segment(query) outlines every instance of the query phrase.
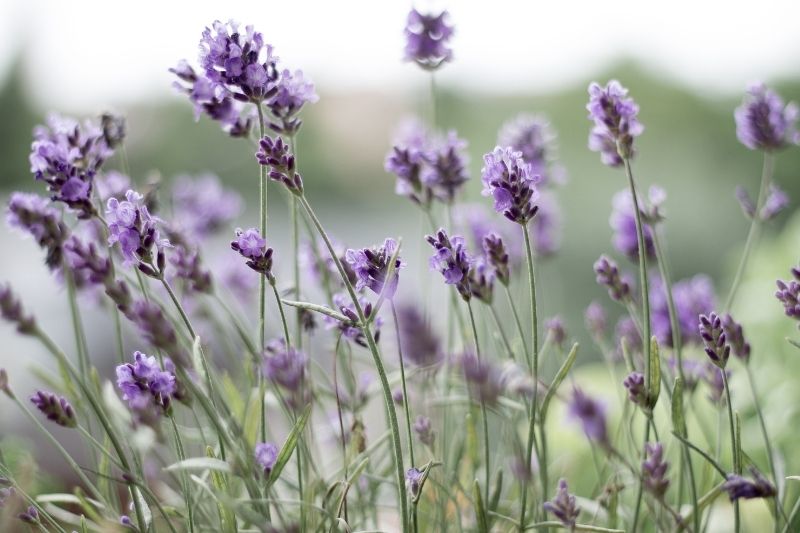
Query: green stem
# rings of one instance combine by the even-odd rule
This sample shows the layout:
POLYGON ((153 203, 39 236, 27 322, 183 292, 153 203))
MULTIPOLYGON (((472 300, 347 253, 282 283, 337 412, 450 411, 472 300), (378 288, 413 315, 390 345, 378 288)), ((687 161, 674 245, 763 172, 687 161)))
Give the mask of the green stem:
POLYGON ((159 279, 166 290, 178 312, 191 337, 192 343, 197 338, 188 316, 170 285, 167 281, 162 272, 159 279))
MULTIPOLYGON (((516 307, 509 286, 505 284, 504 290, 515 321, 525 354, 526 362, 530 365, 531 358, 528 349, 527 341, 526 341, 523 327, 516 307)), ((532 368, 528 369, 532 372, 532 368)))
POLYGON ((768 152, 764 152, 761 181, 755 211, 753 215, 742 255, 724 307, 726 312, 732 308, 735 298, 743 277, 749 257, 757 238, 761 220, 760 215, 763 206, 767 199, 769 186, 774 172, 774 157, 772 153, 768 152))
POLYGON ((407 494, 405 488, 405 479, 399 425, 393 403, 392 395, 387 376, 379 351, 355 291, 347 276, 330 239, 305 196, 300 196, 298 200, 310 217, 315 227, 325 243, 331 257, 334 262, 356 310, 359 321, 377 370, 384 395, 384 401, 392 435, 393 448, 397 479, 397 489, 399 494, 402 529, 404 533, 409 532, 407 494))
MULTIPOLYGON (((634 469, 634 471, 639 479, 639 483, 633 520, 632 525, 632 529, 634 532, 637 530, 638 520, 640 513, 644 490, 644 483, 640 474, 634 469)), ((650 419, 645 419, 644 443, 647 444, 649 440, 650 424, 650 419)))
MULTIPOLYGON (((739 455, 737 448, 736 433, 734 421, 729 383, 725 369, 719 369, 722 374, 726 397, 730 428, 732 456, 732 462, 734 471, 737 475, 741 473, 741 466, 738 459, 739 455)), ((735 532, 738 533, 740 530, 740 515, 739 504, 738 499, 734 501, 735 532)))
MULTIPOLYGON (((191 490, 186 475, 186 471, 181 471, 181 482, 187 509, 187 516, 189 524, 189 529, 190 533, 194 533, 194 527, 193 506, 191 503, 191 490)), ((176 445, 177 454, 179 461, 183 461, 186 459, 182 440, 173 414, 169 417, 173 431, 176 445)))
MULTIPOLYGON (((489 424, 485 400, 481 395, 479 399, 482 413, 483 421, 484 452, 485 470, 485 493, 484 497, 487 504, 490 500, 490 482, 491 478, 490 457, 490 444, 488 423, 489 424)), ((466 300, 472 331, 473 332, 476 354, 479 361, 481 360, 481 354, 476 324, 472 307, 471 300, 466 300)))
MULTIPOLYGON (((267 181, 267 168, 263 165, 259 165, 260 205, 260 231, 262 238, 266 238, 267 226, 268 192, 267 181)), ((261 351, 265 349, 265 327, 266 305, 266 280, 264 276, 260 276, 259 281, 259 323, 258 327, 259 339, 258 349, 261 351)), ((258 380, 260 415, 261 441, 266 443, 266 408, 264 399, 265 391, 265 379, 261 372, 257 372, 258 380)), ((261 104, 257 102, 256 107, 258 113, 258 117, 260 140, 265 136, 265 122, 263 110, 261 104)))
MULTIPOLYGON (((528 272, 532 326, 531 333, 532 337, 531 341, 532 361, 530 352, 527 354, 528 366, 532 369, 533 377, 533 396, 531 401, 529 427, 526 449, 525 468, 528 468, 532 460, 533 446, 537 414, 538 394, 538 377, 539 341, 534 260, 529 232, 526 224, 522 228, 525 244, 528 272)), ((547 488, 549 484, 547 472, 547 465, 542 463, 541 454, 536 453, 540 469, 542 488, 542 499, 546 501, 547 493, 547 488)), ((525 527, 525 517, 527 504, 528 484, 523 487, 519 522, 520 530, 525 527)), ((540 430, 542 441, 545 437, 545 430, 543 424, 540 430)))
POLYGON ((413 439, 409 403, 409 398, 407 390, 407 382, 406 382, 404 358, 402 348, 401 336, 399 330, 399 322, 394 301, 390 300, 390 305, 393 317, 395 331, 398 350, 398 354, 400 365, 401 381, 404 398, 403 402, 404 406, 407 430, 410 464, 413 467, 416 463, 414 455, 413 439))
POLYGON ((748 381, 756 410, 763 438, 765 443, 770 471, 777 490, 778 492, 774 498, 776 510, 776 529, 778 521, 778 510, 781 505, 780 483, 778 482, 777 473, 773 458, 773 450, 766 426, 758 394, 757 395, 754 376, 748 360, 744 362, 748 378, 748 381))
MULTIPOLYGON (((294 295, 296 300, 302 300, 301 293, 300 258, 299 238, 300 236, 297 198, 293 194, 289 194, 289 203, 290 217, 292 229, 292 237, 293 275, 294 295)), ((295 337, 297 349, 302 349, 302 320, 303 310, 298 308, 296 312, 295 337)), ((291 135, 289 139, 291 151, 294 155, 296 170, 298 161, 297 150, 297 145, 295 135, 291 135)))
POLYGON ((507 336, 500 322, 499 317, 495 308, 493 304, 487 304, 494 322, 503 344, 507 351, 511 360, 515 362, 515 357, 513 349, 507 336))

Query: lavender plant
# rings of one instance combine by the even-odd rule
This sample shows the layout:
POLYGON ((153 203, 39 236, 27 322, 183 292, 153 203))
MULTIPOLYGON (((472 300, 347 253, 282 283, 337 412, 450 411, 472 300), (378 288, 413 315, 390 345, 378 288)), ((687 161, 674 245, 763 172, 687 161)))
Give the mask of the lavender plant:
MULTIPOLYGON (((619 402, 595 394, 592 382, 574 370, 579 350, 560 314, 546 321, 541 340, 537 286, 539 263, 560 250, 560 217, 556 192, 566 175, 555 154, 556 131, 543 115, 522 114, 502 125, 495 148, 487 146, 481 171, 482 194, 492 200, 477 208, 462 201, 470 188, 466 141, 436 123, 434 72, 453 60, 450 14, 410 11, 405 30, 405 59, 430 72, 433 109, 428 121, 408 122, 386 157, 384 169, 395 177, 395 192, 419 207, 431 234, 386 238, 378 245, 353 249, 339 243, 320 220, 308 195, 318 177, 301 175, 298 148, 303 108, 319 99, 306 74, 283 65, 274 49, 254 27, 216 21, 201 33, 199 67, 183 62, 171 70, 196 112, 218 122, 226 134, 253 144, 259 183, 259 215, 244 214, 247 229, 232 228, 245 202, 212 175, 180 176, 164 199, 112 166, 128 132, 123 118, 111 114, 83 121, 54 116, 35 131, 29 158, 33 177, 49 194, 12 193, 6 221, 41 247, 45 264, 65 290, 75 346, 61 347, 8 284, 0 284, 0 316, 22 336, 40 344, 52 357, 57 374, 41 374, 47 385, 22 402, 13 376, 0 368, 0 393, 27 416, 77 477, 69 493, 47 493, 4 451, 0 455, 0 514, 42 531, 334 531, 518 531, 562 529, 569 531, 703 531, 720 511, 732 515, 736 532, 741 530, 740 500, 768 499, 775 532, 797 529, 800 500, 784 483, 780 448, 772 444, 750 364, 765 350, 730 313, 761 224, 773 219, 790 201, 771 180, 775 153, 798 143, 797 108, 763 85, 753 86, 735 113, 736 135, 747 148, 764 152, 764 174, 756 202, 741 188, 735 193, 751 226, 741 261, 719 316, 713 280, 702 274, 673 282, 665 244, 666 192, 657 186, 641 197, 632 166, 642 128, 638 106, 619 82, 589 85, 590 150, 599 152, 602 164, 624 168, 628 186, 614 196, 610 218, 614 250, 638 267, 639 283, 609 254, 592 265, 596 280, 622 312, 612 336, 609 310, 595 300, 585 308, 585 326, 614 379, 619 402), (429 263, 448 295, 440 302, 409 301, 415 270, 402 259, 403 242, 429 243, 433 250, 429 263), (765 462, 742 436, 739 365, 745 367, 766 454, 765 462), (114 347, 100 351, 81 315, 88 306, 108 306, 114 327, 114 347), (287 251, 267 223, 268 190, 286 197, 292 237, 287 251), (588 490, 572 463, 595 465, 595 486, 588 490), (226 253, 224 266, 203 261, 217 251, 226 253), (723 421, 727 413, 731 446, 722 446, 723 421), (85 448, 80 456, 65 442, 67 433, 85 448), (709 413, 720 421, 716 436, 709 429, 709 413), (115 353, 115 371, 101 357, 115 353)), ((794 268, 775 294, 789 318, 800 319, 800 270, 794 268)))

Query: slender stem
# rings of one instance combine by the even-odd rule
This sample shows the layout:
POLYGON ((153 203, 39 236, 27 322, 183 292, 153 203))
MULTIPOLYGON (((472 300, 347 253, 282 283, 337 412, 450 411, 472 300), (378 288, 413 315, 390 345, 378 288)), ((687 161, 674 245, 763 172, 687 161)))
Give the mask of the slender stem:
POLYGON ((437 93, 436 88, 435 72, 431 69, 430 76, 430 87, 429 85, 430 93, 431 119, 431 126, 434 131, 437 127, 438 118, 437 116, 436 93, 437 93))
POLYGON ((170 285, 165 278, 162 273, 160 277, 160 281, 165 288, 178 312, 192 339, 192 342, 194 342, 196 335, 187 314, 180 303, 170 285))
MULTIPOLYGON (((530 237, 527 225, 521 225, 525 243, 528 272, 532 323, 531 334, 531 341, 532 361, 531 353, 527 353, 528 365, 532 370, 534 385, 533 396, 531 401, 529 427, 526 449, 526 469, 531 464, 537 414, 538 396, 538 375, 539 341, 534 261, 530 237)), ((547 488, 549 484, 547 472, 547 465, 542 463, 541 457, 537 449, 537 457, 540 469, 540 474, 542 486, 542 500, 547 499, 547 488)), ((525 518, 527 503, 528 484, 524 484, 522 495, 519 526, 521 531, 525 526, 525 518)), ((544 440, 545 436, 544 426, 540 427, 541 439, 544 440)))
POLYGON ((414 455, 413 443, 413 439, 409 403, 409 398, 407 390, 407 382, 406 382, 404 358, 402 348, 401 336, 399 330, 399 322, 394 301, 390 300, 390 305, 393 317, 397 344, 401 375, 401 381, 404 398, 404 406, 407 430, 410 464, 413 467, 416 463, 414 455))
MULTIPOLYGON (((489 500, 491 475, 490 460, 490 444, 488 424, 488 415, 484 398, 481 396, 479 397, 483 420, 484 453, 485 469, 485 500, 488 504, 489 500)), ((474 339, 476 354, 479 361, 481 359, 481 355, 475 319, 470 299, 466 301, 469 313, 470 321, 474 339)))
MULTIPOLYGON (((186 473, 185 471, 181 471, 181 483, 187 508, 187 517, 189 524, 189 529, 190 533, 194 532, 194 525, 193 506, 191 503, 191 489, 187 480, 186 473)), ((186 459, 183 445, 174 415, 169 416, 176 444, 176 450, 178 458, 181 462, 186 459)))
POLYGON ((278 308, 284 335, 285 344, 287 349, 291 348, 292 345, 284 310, 282 301, 275 282, 274 278, 270 280, 270 284, 272 288, 278 308))
MULTIPOLYGON (((299 240, 300 234, 299 228, 298 203, 297 199, 293 194, 289 194, 289 203, 290 217, 292 229, 292 236, 293 276, 294 294, 296 300, 302 300, 301 293, 300 258, 299 240)), ((296 345, 298 349, 302 349, 302 318, 303 310, 298 308, 296 312, 295 337, 296 345)), ((296 135, 292 134, 289 138, 290 147, 295 159, 295 165, 296 171, 298 159, 296 135)))
MULTIPOLYGON (((639 482, 640 480, 637 494, 635 510, 632 525, 632 531, 637 531, 638 520, 640 513, 644 490, 644 485, 642 477, 636 472, 639 482)), ((646 444, 649 440, 650 424, 650 419, 645 419, 644 443, 646 444)))
MULTIPOLYGON (((730 428, 732 459, 733 469, 736 474, 741 474, 741 467, 738 458, 739 454, 737 448, 736 435, 729 383, 725 369, 719 369, 722 374, 726 397, 730 428)), ((735 531, 738 533, 740 530, 740 516, 738 499, 734 501, 735 523, 735 531)))
MULTIPOLYGON (((509 286, 505 284, 504 290, 515 321, 525 354, 526 362, 530 365, 531 358, 528 351, 528 347, 520 317, 513 299, 509 286)), ((528 369, 532 372, 532 368, 528 369)))
POLYGON ((373 336, 354 288, 348 278, 330 239, 305 196, 301 196, 298 200, 311 218, 312 222, 325 243, 331 257, 334 262, 356 310, 359 321, 377 370, 384 395, 384 401, 391 431, 397 479, 397 485, 400 501, 400 509, 402 529, 404 533, 409 531, 407 494, 405 488, 405 477, 399 426, 393 404, 392 395, 384 365, 373 336))
MULTIPOLYGON (((267 183, 267 167, 259 164, 260 215, 260 231, 262 238, 266 238, 267 226, 268 190, 267 183)), ((259 337, 259 342, 258 347, 259 351, 263 351, 265 347, 265 326, 266 304, 266 281, 265 276, 260 276, 259 281, 259 323, 258 327, 259 337)), ((261 372, 257 373, 259 396, 261 437, 262 442, 266 442, 266 408, 264 399, 265 391, 265 379, 261 372)), ((265 124, 264 113, 261 104, 257 102, 256 106, 258 117, 260 140, 265 136, 265 124)))
POLYGON ((778 514, 777 512, 781 505, 780 483, 778 482, 777 473, 773 457, 773 450, 766 426, 762 409, 760 404, 759 397, 756 391, 755 381, 752 370, 749 364, 749 359, 744 364, 748 378, 748 381, 756 410, 763 438, 765 443, 768 459, 768 463, 776 488, 778 492, 774 498, 776 509, 776 527, 778 514))
POLYGON ((490 309, 489 310, 502 341, 504 346, 508 352, 509 356, 512 361, 515 361, 515 357, 513 349, 499 319, 499 317, 495 308, 491 303, 486 306, 490 309))
POLYGON ((744 274, 748 260, 758 236, 758 233, 761 221, 761 211, 768 195, 768 191, 774 170, 774 155, 769 152, 764 152, 761 182, 755 211, 753 214, 744 249, 733 281, 724 308, 726 312, 730 310, 733 304, 744 274))

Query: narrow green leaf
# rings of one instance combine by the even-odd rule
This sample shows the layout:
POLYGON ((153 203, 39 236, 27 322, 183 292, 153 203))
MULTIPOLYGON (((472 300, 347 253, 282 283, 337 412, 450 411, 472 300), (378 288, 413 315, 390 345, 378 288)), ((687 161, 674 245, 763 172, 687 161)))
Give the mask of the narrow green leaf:
POLYGON ((567 357, 555 376, 544 397, 540 410, 540 420, 543 425, 545 422, 549 405, 558 388, 569 372, 576 358, 578 347, 579 349, 579 343, 574 343, 567 357))
POLYGON ((736 455, 734 458, 734 464, 737 474, 741 474, 743 470, 743 453, 741 443, 741 420, 739 412, 735 410, 735 451, 736 455))
POLYGON ((489 533, 488 524, 480 489, 479 483, 476 479, 473 485, 473 489, 472 493, 477 522, 477 528, 480 533, 489 533))
POLYGON ((204 470, 217 471, 229 473, 232 472, 231 466, 225 461, 219 459, 207 457, 194 457, 177 462, 164 468, 165 471, 196 470, 204 470))
POLYGON ((200 377, 203 383, 208 383, 208 375, 202 351, 200 336, 196 336, 193 342, 192 355, 194 368, 200 377))
MULTIPOLYGON (((229 532, 235 531, 236 518, 234 512, 229 506, 225 505, 218 500, 217 505, 220 523, 220 531, 229 532)), ((211 478, 212 484, 217 491, 224 494, 228 493, 228 485, 226 477, 219 471, 211 470, 211 478)), ((214 451, 210 446, 206 446, 206 456, 211 459, 217 459, 214 451)))
POLYGON ((687 434, 684 414, 683 399, 683 383, 680 377, 677 377, 673 386, 672 401, 672 422, 674 431, 678 434, 685 438, 687 434))
POLYGON ((308 302, 296 301, 284 299, 280 299, 284 305, 315 312, 325 315, 345 323, 351 322, 351 320, 344 315, 328 307, 308 302))
POLYGON ((656 338, 654 335, 651 339, 651 343, 649 369, 649 379, 647 395, 648 406, 651 411, 654 409, 658 401, 660 393, 661 378, 660 363, 660 353, 658 343, 656 338))
POLYGON ((503 471, 499 470, 496 475, 495 482, 493 490, 489 504, 489 511, 496 511, 497 509, 502 491, 503 481, 503 471))
POLYGON ((88 525, 85 516, 81 516, 80 526, 81 530, 81 533, 89 533, 88 525))
POLYGON ((785 479, 787 480, 800 481, 800 476, 786 476, 785 479))
POLYGON ((294 426, 287 437, 278 455, 274 466, 269 476, 268 485, 271 486, 279 478, 282 471, 291 457, 297 444, 300 435, 304 429, 311 412, 311 404, 308 404, 298 418, 294 426))

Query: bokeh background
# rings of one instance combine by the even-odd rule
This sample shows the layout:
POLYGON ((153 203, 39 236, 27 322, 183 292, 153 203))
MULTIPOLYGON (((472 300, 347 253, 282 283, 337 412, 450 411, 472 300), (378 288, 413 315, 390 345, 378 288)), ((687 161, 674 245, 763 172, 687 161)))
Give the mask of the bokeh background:
MULTIPOLYGON (((479 194, 481 155, 494 147, 499 125, 521 112, 546 114, 559 135, 559 159, 569 178, 558 193, 564 216, 560 253, 542 264, 539 278, 544 316, 561 315, 572 338, 582 341, 581 370, 591 376, 598 358, 583 330, 583 309, 593 298, 606 303, 605 292, 596 286, 591 266, 601 253, 612 251, 609 221, 612 194, 626 186, 622 173, 605 167, 587 147, 586 88, 591 80, 620 79, 640 105, 644 130, 634 168, 641 186, 658 183, 668 191, 666 230, 673 275, 678 279, 702 272, 711 275, 722 298, 729 286, 748 227, 733 194, 739 183, 755 195, 761 170, 761 156, 737 143, 732 115, 749 81, 764 80, 787 100, 800 100, 800 3, 791 0, 758 2, 678 1, 658 5, 636 1, 470 2, 453 0, 450 4, 418 2, 419 9, 448 7, 456 27, 455 60, 436 75, 438 125, 454 129, 469 142, 471 178, 464 201, 489 202, 479 194)), ((126 156, 132 177, 140 184, 159 178, 165 188, 176 175, 213 172, 247 199, 239 224, 256 224, 257 171, 249 143, 227 138, 211 120, 194 121, 190 104, 173 90, 169 69, 182 57, 195 61, 200 31, 218 17, 255 25, 274 46, 285 66, 303 69, 314 81, 321 101, 306 108, 298 151, 308 194, 341 242, 361 247, 390 236, 403 237, 409 284, 422 273, 421 214, 410 202, 393 194, 394 179, 382 169, 395 127, 405 116, 430 116, 429 76, 402 60, 402 29, 410 3, 391 1, 139 2, 0 0, 0 201, 14 190, 44 191, 30 176, 28 158, 32 129, 52 110, 82 118, 110 110, 128 117, 126 156)), ((797 332, 772 295, 775 277, 785 277, 797 260, 800 224, 795 207, 800 199, 800 148, 778 154, 775 179, 792 199, 791 208, 767 227, 735 308, 755 347, 757 375, 769 424, 788 442, 796 436, 799 356, 783 339, 797 332)), ((10 281, 40 320, 66 346, 70 341, 65 294, 44 268, 37 245, 13 232, 0 223, 0 281, 10 281)), ((20 393, 35 387, 34 370, 49 362, 33 343, 15 336, 11 328, 0 324, 0 366, 7 367, 20 393)), ((285 202, 280 194, 271 194, 272 243, 288 251, 285 202)), ((29 435, 7 402, 0 401, 0 436, 23 440, 29 435)), ((101 312, 90 312, 86 318, 100 359, 109 324, 101 312)), ((752 402, 743 383, 736 403, 750 422, 752 402)), ((754 424, 750 442, 756 449, 761 443, 754 424)))

